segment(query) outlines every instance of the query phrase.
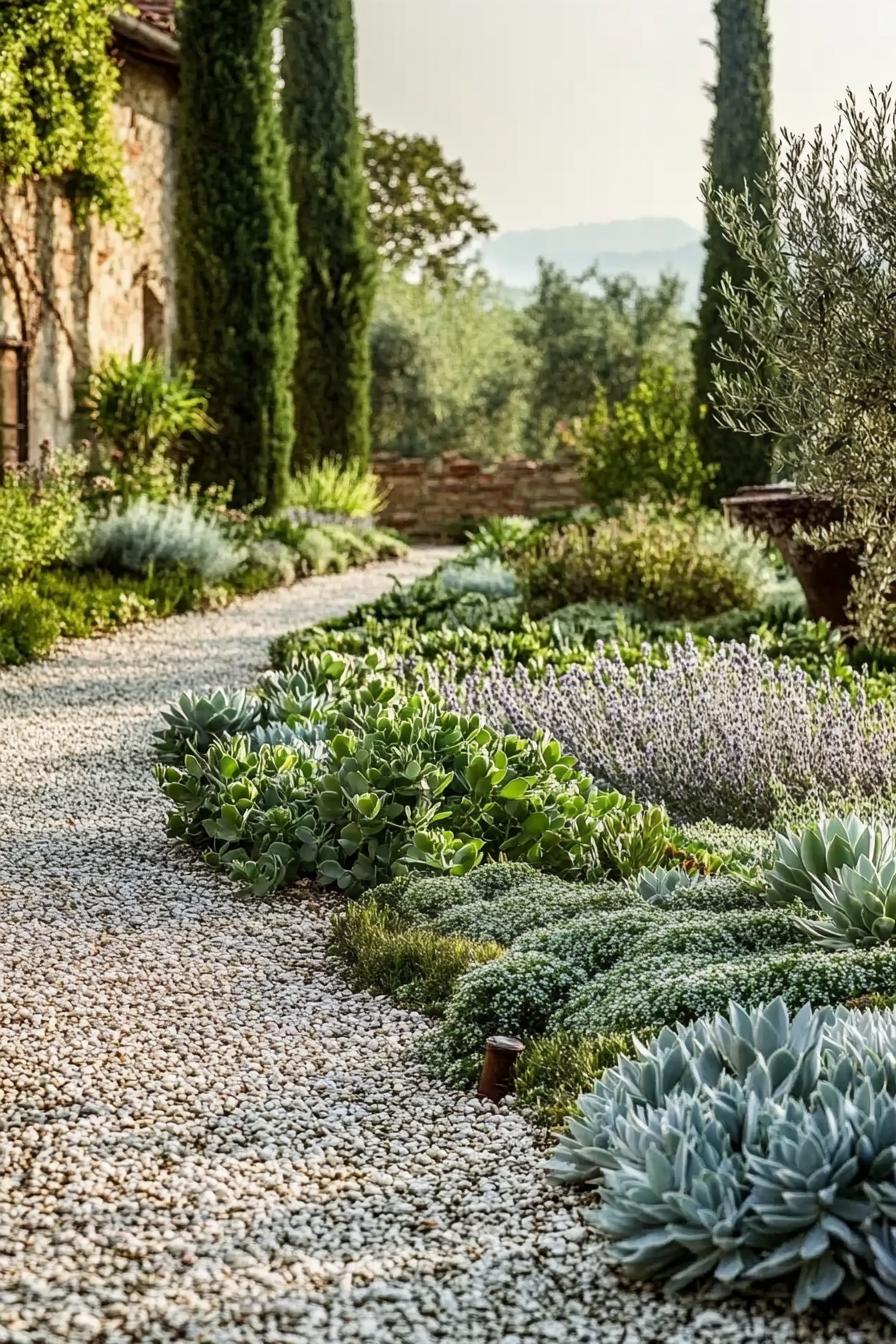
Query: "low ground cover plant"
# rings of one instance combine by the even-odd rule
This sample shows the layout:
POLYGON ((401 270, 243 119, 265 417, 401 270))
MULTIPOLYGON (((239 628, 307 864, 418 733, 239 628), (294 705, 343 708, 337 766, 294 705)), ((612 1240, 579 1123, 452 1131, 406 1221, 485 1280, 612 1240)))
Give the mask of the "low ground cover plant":
POLYGON ((550 871, 588 879, 605 872, 630 873, 661 858, 670 837, 663 809, 642 806, 611 790, 600 790, 544 733, 525 738, 495 732, 476 717, 445 711, 435 690, 410 694, 401 680, 387 673, 376 655, 352 665, 330 654, 287 672, 267 676, 252 694, 218 692, 214 697, 184 698, 166 714, 167 726, 158 738, 160 786, 174 805, 169 824, 175 834, 206 845, 220 862, 256 892, 271 890, 306 872, 351 893, 419 867, 443 874, 461 874, 490 859, 522 859, 550 871))

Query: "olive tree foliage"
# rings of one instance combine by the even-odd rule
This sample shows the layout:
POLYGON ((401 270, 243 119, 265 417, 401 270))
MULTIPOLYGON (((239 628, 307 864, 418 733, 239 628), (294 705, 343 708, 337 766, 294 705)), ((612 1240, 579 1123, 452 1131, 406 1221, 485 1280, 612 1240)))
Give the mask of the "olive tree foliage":
POLYGON ((720 418, 732 428, 754 435, 773 435, 778 466, 807 491, 829 497, 842 513, 842 521, 808 537, 821 547, 854 546, 860 561, 851 601, 851 618, 862 639, 878 644, 896 641, 896 611, 891 600, 896 574, 896 105, 889 90, 872 93, 866 110, 847 92, 835 130, 826 136, 819 127, 810 137, 786 132, 769 144, 769 167, 761 181, 760 206, 754 194, 703 187, 706 204, 749 267, 748 279, 736 286, 728 276, 722 283, 722 310, 729 335, 717 344, 713 400, 720 418))

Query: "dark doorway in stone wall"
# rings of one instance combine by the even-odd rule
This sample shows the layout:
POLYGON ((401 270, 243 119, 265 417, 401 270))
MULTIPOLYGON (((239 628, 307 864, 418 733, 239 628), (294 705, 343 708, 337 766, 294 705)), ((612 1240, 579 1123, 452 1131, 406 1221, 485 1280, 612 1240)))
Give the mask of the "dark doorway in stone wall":
POLYGON ((164 304, 150 284, 144 280, 142 291, 143 313, 143 355, 153 354, 164 357, 167 353, 166 346, 165 313, 164 304))
POLYGON ((5 468, 27 463, 29 454, 28 417, 28 346, 23 342, 0 338, 0 472, 5 468))

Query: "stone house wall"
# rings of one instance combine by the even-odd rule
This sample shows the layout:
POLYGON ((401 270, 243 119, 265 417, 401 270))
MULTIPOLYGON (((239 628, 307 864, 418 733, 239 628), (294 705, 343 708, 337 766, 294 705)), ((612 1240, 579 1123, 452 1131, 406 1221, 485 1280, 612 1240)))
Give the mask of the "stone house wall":
MULTIPOLYGON (((121 88, 114 112, 125 155, 125 174, 140 227, 137 237, 125 237, 113 226, 92 221, 77 226, 61 189, 51 184, 35 184, 4 199, 3 215, 9 227, 0 237, 6 259, 12 258, 15 286, 5 273, 0 280, 0 340, 28 342, 28 439, 31 458, 35 460, 44 439, 65 447, 75 434, 76 384, 105 353, 142 355, 152 348, 171 358, 175 329, 175 262, 174 233, 176 69, 129 53, 122 62, 121 88)), ((8 406, 13 393, 12 362, 15 352, 9 350, 0 371, 0 396, 8 406)), ((13 433, 7 430, 2 442, 6 462, 16 457, 13 433)))
POLYGON ((454 454, 431 459, 375 454, 372 465, 388 497, 381 521, 411 536, 430 539, 445 539, 457 535, 458 524, 498 515, 522 514, 532 516, 575 507, 583 502, 579 469, 573 460, 538 462, 521 458, 485 465, 454 454))

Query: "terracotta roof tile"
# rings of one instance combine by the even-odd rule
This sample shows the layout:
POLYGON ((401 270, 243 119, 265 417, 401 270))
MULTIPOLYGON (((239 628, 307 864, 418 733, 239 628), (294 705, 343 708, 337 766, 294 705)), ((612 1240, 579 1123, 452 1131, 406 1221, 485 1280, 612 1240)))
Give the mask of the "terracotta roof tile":
POLYGON ((172 33, 175 29, 175 21, 174 16, 175 0, 133 0, 142 20, 156 27, 172 33))

